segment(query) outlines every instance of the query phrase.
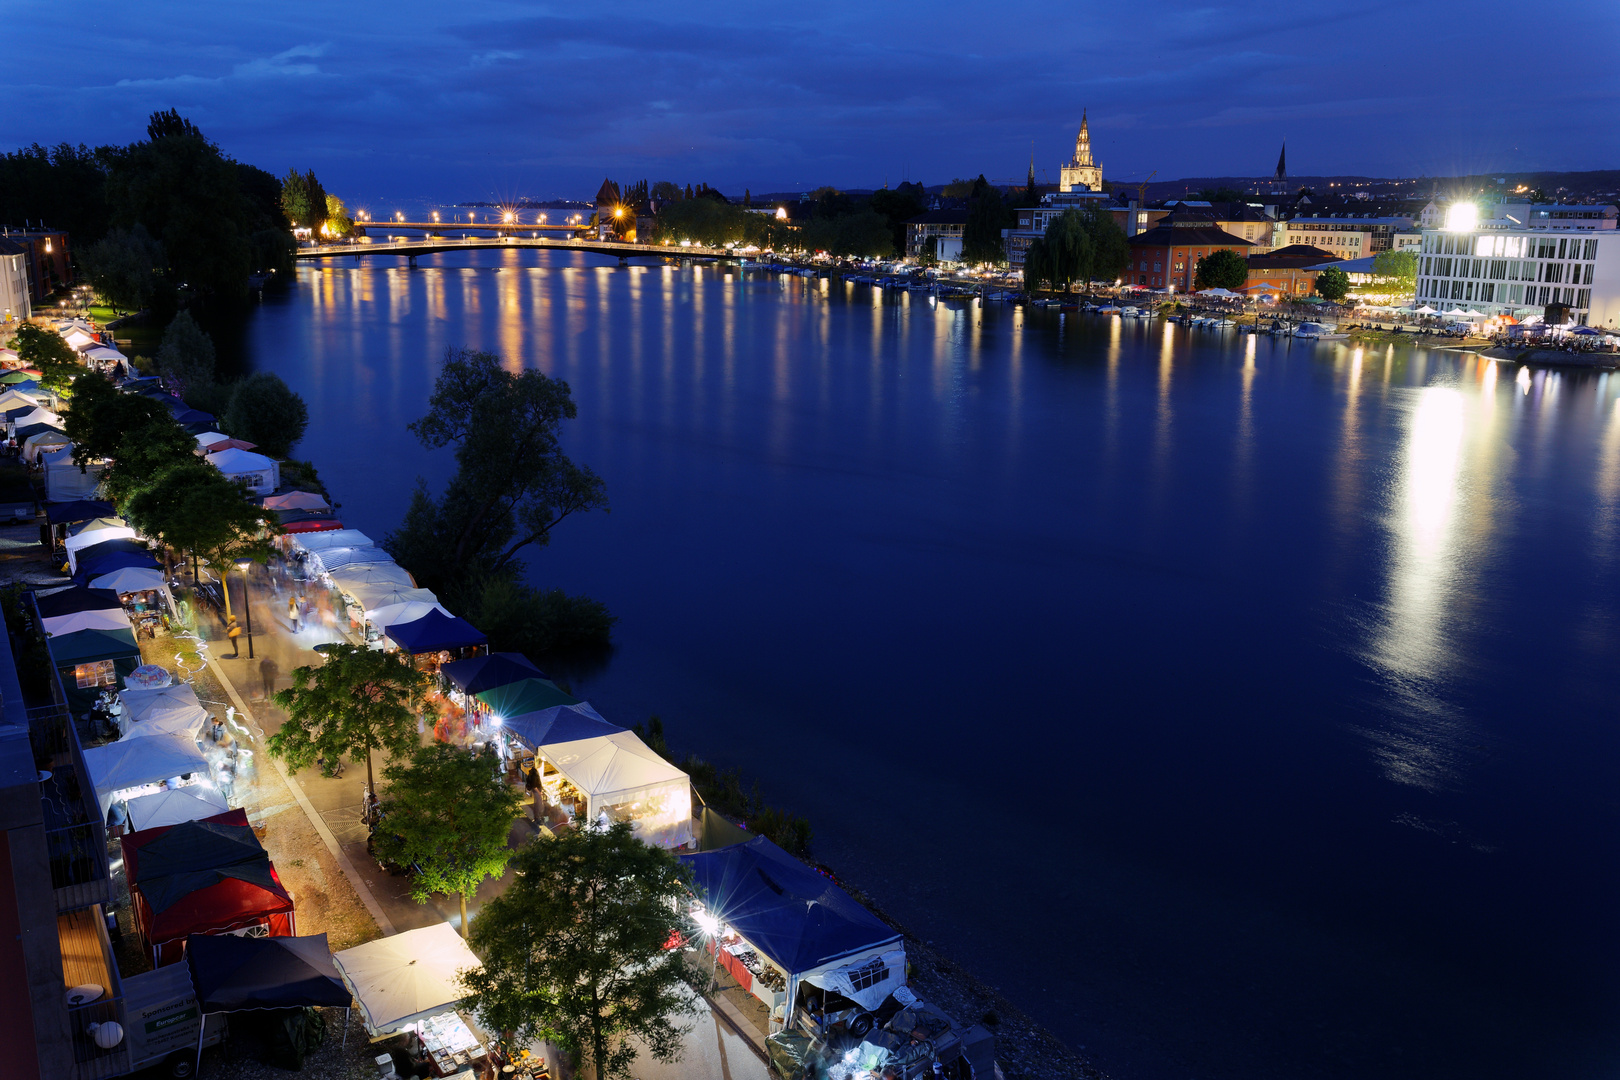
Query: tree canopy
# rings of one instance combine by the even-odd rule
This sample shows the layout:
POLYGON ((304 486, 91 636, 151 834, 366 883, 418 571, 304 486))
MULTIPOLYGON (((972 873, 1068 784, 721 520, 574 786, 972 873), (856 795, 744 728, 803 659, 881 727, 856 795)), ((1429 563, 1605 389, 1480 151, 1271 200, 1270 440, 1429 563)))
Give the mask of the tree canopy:
POLYGON ((272 527, 263 524, 264 510, 250 499, 244 486, 192 454, 161 467, 151 479, 128 496, 123 505, 125 514, 144 534, 162 539, 166 545, 192 555, 194 582, 199 559, 207 561, 224 575, 233 564, 244 559, 262 562, 269 556, 272 527))
POLYGON ((504 782, 499 758, 492 751, 472 752, 440 742, 418 747, 409 759, 393 760, 383 771, 389 785, 380 806, 386 826, 376 831, 375 852, 383 862, 416 867, 411 880, 411 895, 420 904, 436 892, 459 896, 462 934, 467 937, 467 898, 484 879, 501 876, 511 856, 507 835, 525 797, 522 790, 504 782))
POLYGON ((398 561, 425 582, 442 583, 476 575, 497 576, 521 569, 520 557, 527 548, 545 546, 555 526, 574 514, 608 509, 604 485, 594 471, 572 462, 560 447, 559 426, 578 414, 567 383, 535 370, 508 372, 494 353, 450 348, 437 378, 427 414, 409 427, 427 449, 454 448, 457 471, 437 500, 419 485, 401 526, 385 542, 398 561))
POLYGON ((1330 266, 1318 273, 1315 283, 1316 292, 1327 300, 1336 302, 1343 300, 1348 293, 1351 285, 1349 277, 1344 271, 1335 266, 1330 266))
POLYGON ((242 378, 232 386, 228 405, 221 419, 222 429, 233 437, 254 443, 264 453, 277 458, 286 457, 303 435, 308 426, 308 409, 302 398, 288 387, 284 380, 275 372, 261 371, 242 378))
POLYGON ((1389 250, 1378 253, 1374 258, 1373 275, 1380 277, 1394 279, 1409 287, 1415 282, 1418 266, 1418 255, 1412 250, 1389 250))
POLYGON ((1229 249, 1220 249, 1198 259, 1195 266, 1194 287, 1199 290, 1220 288, 1230 290, 1239 290, 1246 284, 1248 270, 1246 260, 1238 253, 1229 249))
POLYGON ((77 257, 80 267, 103 300, 114 307, 129 310, 141 310, 153 305, 165 283, 162 275, 166 261, 162 246, 138 221, 131 229, 114 229, 97 242, 78 248, 77 257))
POLYGON ((74 407, 65 414, 64 432, 74 443, 74 461, 81 465, 106 458, 108 462, 103 481, 110 497, 120 505, 153 480, 160 471, 177 461, 195 461, 195 439, 177 422, 166 404, 148 397, 122 393, 102 374, 86 371, 75 384, 74 407))
POLYGON ((321 759, 323 775, 335 776, 342 756, 365 755, 368 785, 375 792, 372 752, 383 749, 394 759, 408 757, 418 744, 417 714, 427 687, 427 677, 413 666, 408 655, 336 643, 328 649, 324 665, 294 669, 292 687, 276 692, 273 700, 288 716, 281 728, 268 739, 268 750, 295 772, 321 759))
POLYGON ((1014 216, 996 187, 988 183, 981 174, 972 184, 968 198, 968 216, 964 227, 961 261, 971 265, 1004 263, 1006 259, 1002 230, 1011 226, 1014 216))
POLYGON ((521 1040, 550 1040, 572 1059, 576 1069, 590 1069, 598 1080, 630 1080, 639 1043, 658 1061, 676 1060, 684 1033, 679 1023, 696 999, 688 984, 695 978, 685 952, 668 944, 690 931, 688 875, 676 856, 635 839, 630 823, 617 822, 604 829, 590 827, 563 831, 556 839, 532 841, 515 855, 516 878, 504 894, 485 905, 469 936, 484 965, 464 976, 470 993, 464 1002, 488 1029, 514 1032, 521 1040))
POLYGON ((1128 241, 1106 210, 1091 206, 1069 208, 1051 222, 1042 236, 1035 239, 1026 253, 1024 276, 1027 288, 1034 289, 1043 281, 1050 282, 1054 290, 1067 291, 1071 283, 1118 276, 1129 262, 1130 252, 1128 241))
POLYGON ((215 382, 216 354, 212 340, 187 311, 182 311, 173 318, 165 331, 156 357, 160 376, 166 388, 182 397, 205 390, 215 382))
POLYGON ((58 333, 27 323, 18 326, 15 339, 15 347, 19 357, 25 364, 41 371, 40 386, 62 397, 70 396, 75 379, 86 370, 75 352, 58 333))

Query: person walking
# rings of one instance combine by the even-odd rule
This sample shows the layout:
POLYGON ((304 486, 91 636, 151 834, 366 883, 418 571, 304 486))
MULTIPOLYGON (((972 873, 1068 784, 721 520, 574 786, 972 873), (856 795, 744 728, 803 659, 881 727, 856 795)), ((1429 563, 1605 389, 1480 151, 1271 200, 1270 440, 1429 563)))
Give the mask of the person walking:
POLYGON ((288 615, 292 631, 295 634, 299 632, 300 615, 299 606, 295 598, 289 597, 288 604, 288 615))
POLYGON ((241 627, 237 624, 236 617, 233 615, 228 618, 227 632, 227 636, 233 647, 232 658, 239 658, 239 639, 242 632, 241 627))
POLYGON ((270 700, 275 691, 275 682, 279 675, 279 666, 272 658, 267 657, 260 661, 260 671, 263 687, 264 699, 270 700))

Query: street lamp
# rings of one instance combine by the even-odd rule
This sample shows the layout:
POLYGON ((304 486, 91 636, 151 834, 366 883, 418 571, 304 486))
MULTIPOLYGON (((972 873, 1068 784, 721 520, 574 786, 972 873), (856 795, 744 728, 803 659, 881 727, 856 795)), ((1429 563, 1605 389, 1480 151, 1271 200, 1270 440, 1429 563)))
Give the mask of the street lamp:
POLYGON ((236 567, 243 572, 243 603, 246 620, 246 630, 248 642, 248 657, 251 661, 254 657, 253 633, 251 622, 251 611, 248 572, 253 560, 243 559, 237 561, 236 567))

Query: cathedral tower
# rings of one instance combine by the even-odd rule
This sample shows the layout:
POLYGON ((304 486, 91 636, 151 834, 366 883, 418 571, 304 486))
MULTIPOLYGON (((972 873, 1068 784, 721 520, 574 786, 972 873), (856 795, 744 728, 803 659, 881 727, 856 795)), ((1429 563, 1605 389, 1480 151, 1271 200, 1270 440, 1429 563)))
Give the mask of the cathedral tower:
POLYGON ((1102 186, 1102 169, 1094 160, 1091 149, 1088 120, 1083 109, 1082 123, 1077 136, 1073 160, 1061 168, 1060 181, 1060 190, 1066 192, 1077 190, 1100 191, 1102 186))

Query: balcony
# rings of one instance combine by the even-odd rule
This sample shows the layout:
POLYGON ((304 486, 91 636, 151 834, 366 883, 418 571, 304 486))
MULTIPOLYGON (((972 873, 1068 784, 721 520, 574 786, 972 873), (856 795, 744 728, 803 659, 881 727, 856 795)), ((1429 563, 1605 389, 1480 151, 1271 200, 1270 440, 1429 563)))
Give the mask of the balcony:
POLYGON ((29 711, 30 735, 36 762, 42 769, 40 790, 52 882, 58 912, 72 911, 111 901, 113 893, 108 863, 105 827, 99 815, 99 804, 89 783, 78 734, 63 708, 52 706, 29 711))
POLYGON ((103 1034, 103 1042, 110 1041, 100 1025, 115 1024, 122 1030, 126 1022, 122 984, 112 952, 100 905, 60 914, 57 922, 62 961, 64 996, 77 988, 99 988, 102 995, 81 1005, 68 1005, 68 1021, 74 1056, 74 1080, 98 1080, 127 1072, 130 1067, 128 1038, 122 1031, 112 1047, 98 1045, 97 1034, 103 1034))

